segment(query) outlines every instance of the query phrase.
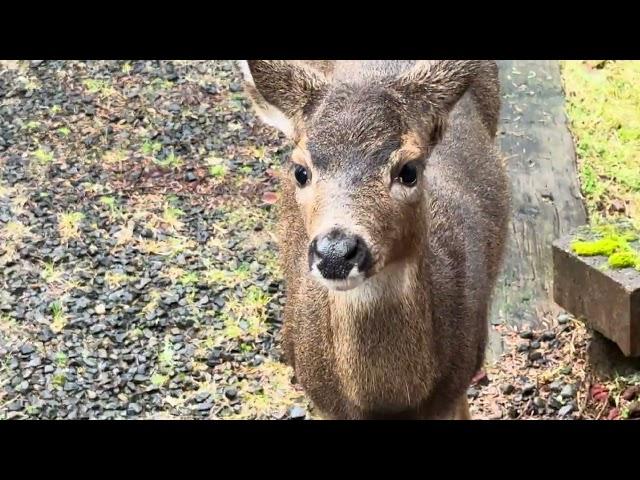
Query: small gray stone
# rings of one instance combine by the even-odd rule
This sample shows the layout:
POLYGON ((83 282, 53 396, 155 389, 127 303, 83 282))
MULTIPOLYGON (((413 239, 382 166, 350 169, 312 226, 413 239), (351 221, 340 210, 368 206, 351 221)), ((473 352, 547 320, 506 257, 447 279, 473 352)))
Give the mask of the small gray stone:
POLYGON ((572 318, 570 315, 566 314, 560 314, 557 319, 558 323, 561 325, 565 324, 570 322, 572 318))
POLYGON ((564 398, 571 398, 575 396, 575 389, 573 385, 569 384, 568 384, 561 390, 560 395, 564 398))
POLYGON ((19 411, 23 409, 24 408, 24 404, 22 400, 14 400, 14 401, 10 403, 6 406, 9 411, 19 411))
POLYGON ((545 331, 540 338, 541 338, 542 341, 550 341, 554 339, 555 339, 555 333, 551 331, 545 331))
POLYGON ((561 391, 563 386, 562 382, 558 381, 555 381, 550 384, 549 385, 550 390, 554 392, 559 392, 561 391))
POLYGON ((29 388, 29 383, 25 380, 24 380, 18 384, 15 388, 16 391, 19 392, 26 392, 29 388))
POLYGON ((530 361, 540 360, 542 357, 542 353, 539 351, 533 351, 529 353, 528 357, 530 361))
POLYGON ((522 394, 524 395, 528 395, 532 394, 535 390, 536 389, 535 385, 530 383, 526 383, 523 387, 522 390, 522 394))
POLYGON ((35 356, 37 357, 34 357, 28 362, 27 367, 31 368, 35 368, 40 366, 42 362, 40 358, 41 357, 35 356))
POLYGON ((500 388, 501 392, 505 395, 507 395, 511 394, 515 390, 513 385, 511 384, 502 384, 500 388))
POLYGON ((304 419, 306 416, 306 410, 303 408, 299 406, 295 406, 290 410, 289 414, 292 419, 304 419))
POLYGON ((559 409, 558 414, 561 416, 565 416, 569 414, 573 411, 574 408, 572 404, 568 404, 559 409))
POLYGON ((558 401, 555 397, 550 397, 548 401, 548 406, 553 409, 556 410, 560 409, 562 407, 562 403, 558 401))
POLYGON ((213 405, 211 401, 206 401, 206 402, 195 404, 193 408, 196 410, 203 412, 207 412, 211 410, 213 407, 213 405))

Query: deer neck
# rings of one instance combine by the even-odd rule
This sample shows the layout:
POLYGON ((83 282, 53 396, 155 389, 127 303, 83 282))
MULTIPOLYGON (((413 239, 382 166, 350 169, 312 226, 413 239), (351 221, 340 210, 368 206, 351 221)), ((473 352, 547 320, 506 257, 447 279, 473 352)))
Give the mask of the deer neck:
POLYGON ((329 292, 329 301, 332 343, 337 371, 346 394, 356 404, 365 409, 374 409, 383 405, 395 404, 399 407, 410 405, 431 381, 434 363, 431 359, 434 339, 431 333, 430 309, 426 267, 415 261, 390 266, 357 288, 344 292, 329 292))

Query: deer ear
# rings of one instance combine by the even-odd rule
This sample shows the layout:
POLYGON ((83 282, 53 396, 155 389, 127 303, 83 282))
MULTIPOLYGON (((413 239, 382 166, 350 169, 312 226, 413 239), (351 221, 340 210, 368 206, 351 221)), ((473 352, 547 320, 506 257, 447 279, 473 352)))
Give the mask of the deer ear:
POLYGON ((467 90, 478 74, 480 62, 471 61, 445 60, 443 61, 418 61, 410 70, 391 80, 390 88, 400 98, 400 104, 410 129, 423 130, 425 123, 431 126, 430 131, 420 134, 425 145, 434 145, 440 142, 446 130, 448 115, 458 101, 467 90))
POLYGON ((419 61, 408 71, 393 80, 391 86, 405 101, 426 111, 431 111, 435 113, 446 114, 451 110, 466 91, 477 75, 481 65, 481 61, 449 60, 440 60, 436 61, 419 61))
POLYGON ((327 83, 327 79, 320 73, 298 62, 293 62, 277 60, 251 60, 237 62, 243 76, 246 91, 251 99, 260 118, 266 123, 278 129, 289 137, 293 137, 298 123, 303 119, 304 114, 312 104, 319 99, 327 83))

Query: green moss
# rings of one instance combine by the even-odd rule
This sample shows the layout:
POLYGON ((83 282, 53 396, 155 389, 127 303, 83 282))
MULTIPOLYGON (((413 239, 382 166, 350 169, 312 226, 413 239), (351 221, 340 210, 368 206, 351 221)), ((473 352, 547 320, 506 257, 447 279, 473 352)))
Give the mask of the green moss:
POLYGON ((583 230, 570 245, 571 250, 580 256, 604 256, 608 258, 608 262, 602 267, 619 268, 636 268, 640 271, 640 253, 634 243, 638 238, 638 233, 631 227, 627 224, 619 223, 603 224, 592 226, 587 230, 583 230))
POLYGON ((623 251, 617 252, 611 255, 608 260, 608 264, 613 268, 628 268, 635 267, 640 268, 640 254, 639 254, 632 250, 627 250, 623 251))
POLYGON ((612 238, 603 238, 592 241, 574 241, 571 245, 572 250, 577 254, 581 256, 597 256, 601 255, 606 256, 610 256, 620 248, 621 248, 621 243, 620 239, 612 238))

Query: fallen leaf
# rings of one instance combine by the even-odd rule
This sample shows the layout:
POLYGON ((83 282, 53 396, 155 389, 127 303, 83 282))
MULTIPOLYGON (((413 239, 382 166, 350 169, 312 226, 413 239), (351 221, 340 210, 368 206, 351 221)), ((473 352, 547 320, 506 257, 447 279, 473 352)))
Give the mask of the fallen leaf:
POLYGON ((276 193, 272 192, 264 192, 262 196, 262 201, 268 204, 272 204, 276 203, 278 198, 276 193))
POLYGON ((610 410, 607 417, 608 420, 614 420, 619 418, 620 414, 620 413, 618 408, 614 408, 610 410))

